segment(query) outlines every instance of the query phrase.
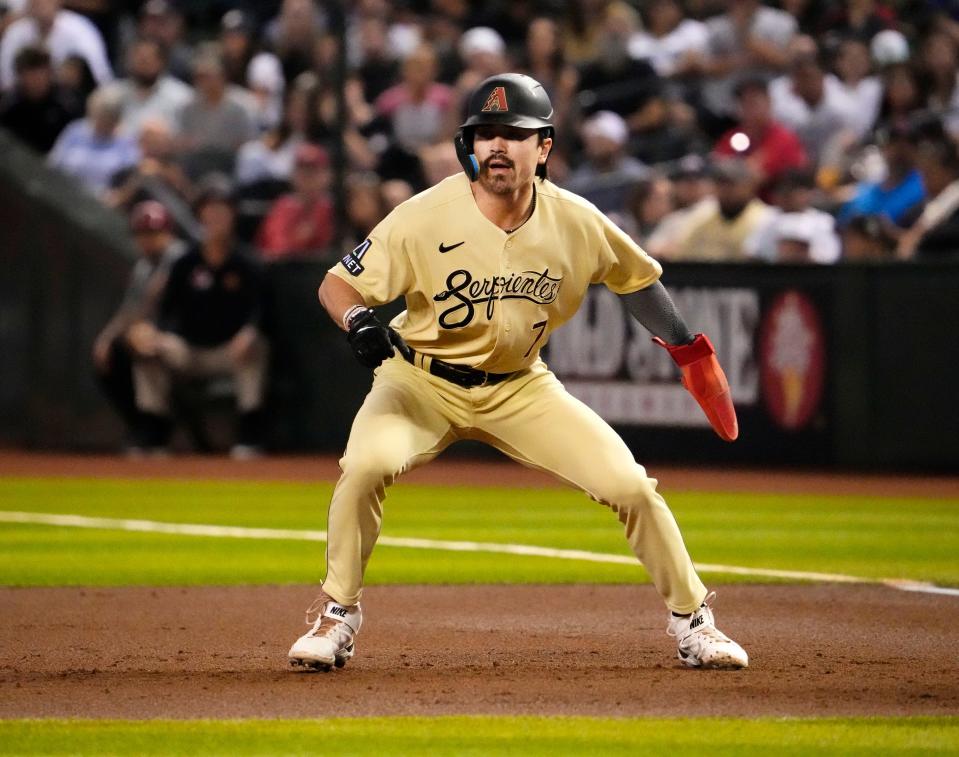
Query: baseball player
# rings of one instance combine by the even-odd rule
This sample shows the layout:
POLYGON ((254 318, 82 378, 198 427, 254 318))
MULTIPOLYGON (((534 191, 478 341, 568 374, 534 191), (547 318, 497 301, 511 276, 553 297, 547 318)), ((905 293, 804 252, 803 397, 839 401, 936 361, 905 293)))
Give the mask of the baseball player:
POLYGON ((538 355, 552 331, 574 316, 590 284, 602 283, 623 297, 629 310, 669 352, 681 369, 683 380, 721 437, 732 442, 739 432, 726 380, 707 337, 691 334, 659 281, 662 268, 591 204, 547 180, 547 163, 553 138, 552 105, 541 84, 526 76, 508 73, 484 80, 470 98, 467 119, 454 139, 463 170, 395 208, 363 242, 331 269, 319 289, 320 302, 345 332, 358 361, 374 370, 373 385, 354 421, 329 509, 327 571, 321 595, 306 614, 312 629, 295 641, 288 655, 292 664, 321 669, 343 666, 354 654, 354 640, 362 625, 361 597, 364 572, 380 530, 385 490, 401 474, 427 462, 458 439, 483 440, 526 466, 543 470, 580 489, 618 515, 631 548, 646 568, 670 612, 667 633, 677 638, 679 659, 688 666, 743 668, 749 663, 744 649, 715 628, 708 592, 696 573, 676 523, 656 485, 612 428, 589 408, 566 392, 538 355), (403 296, 408 307, 387 326, 369 309, 403 296))

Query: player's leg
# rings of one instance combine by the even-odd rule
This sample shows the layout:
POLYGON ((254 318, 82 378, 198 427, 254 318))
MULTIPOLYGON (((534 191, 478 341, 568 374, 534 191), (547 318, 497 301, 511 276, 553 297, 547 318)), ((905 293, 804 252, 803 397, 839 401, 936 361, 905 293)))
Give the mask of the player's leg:
POLYGON ((529 376, 500 388, 511 393, 506 402, 490 393, 490 410, 480 414, 479 426, 489 442, 525 465, 547 471, 585 491, 590 497, 610 507, 624 524, 626 537, 635 554, 646 568, 670 611, 681 616, 670 623, 670 634, 679 637, 680 658, 690 665, 743 667, 746 663, 745 651, 715 629, 710 609, 704 604, 708 592, 697 574, 672 513, 656 488, 657 484, 636 461, 618 434, 590 408, 567 393, 558 380, 549 372, 536 367, 529 376))
POLYGON ((333 665, 342 666, 353 654, 353 640, 363 620, 360 605, 364 573, 380 531, 386 488, 401 474, 433 458, 455 439, 451 419, 455 404, 442 394, 443 387, 434 385, 436 379, 397 358, 385 362, 377 371, 372 388, 354 420, 346 450, 340 461, 342 473, 335 487, 328 515, 327 574, 322 586, 323 594, 313 606, 318 613, 311 630, 295 642, 288 655, 293 663, 326 669, 333 665))
POLYGON ((511 395, 506 402, 491 404, 491 411, 480 414, 478 425, 489 438, 489 442, 513 458, 531 467, 543 470, 575 486, 614 511, 624 525, 627 541, 647 570, 670 610, 687 614, 699 607, 707 593, 694 568, 673 515, 656 489, 657 481, 649 477, 617 433, 590 408, 569 394, 551 373, 534 369, 533 375, 503 386, 511 395))

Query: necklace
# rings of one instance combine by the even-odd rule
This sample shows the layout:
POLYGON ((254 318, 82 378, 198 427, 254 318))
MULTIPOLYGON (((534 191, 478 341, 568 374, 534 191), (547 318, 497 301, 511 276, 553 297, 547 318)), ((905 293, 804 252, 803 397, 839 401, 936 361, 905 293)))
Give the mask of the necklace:
POLYGON ((510 234, 516 231, 528 221, 535 209, 536 201, 536 190, 534 184, 532 198, 529 209, 520 224, 513 228, 505 229, 505 233, 510 234))

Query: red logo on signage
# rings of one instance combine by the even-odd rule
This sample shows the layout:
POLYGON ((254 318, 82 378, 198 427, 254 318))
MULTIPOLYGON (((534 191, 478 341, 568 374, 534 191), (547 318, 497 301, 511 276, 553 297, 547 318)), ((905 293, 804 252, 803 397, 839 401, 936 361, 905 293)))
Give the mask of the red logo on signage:
POLYGON ((790 289, 776 297, 766 311, 761 328, 760 341, 760 376, 763 394, 768 411, 776 424, 788 430, 799 430, 807 426, 819 408, 823 392, 825 369, 825 343, 823 327, 815 305, 806 294, 790 289))
POLYGON ((481 112, 504 111, 508 111, 508 105, 504 87, 498 85, 489 95, 481 111, 481 112))

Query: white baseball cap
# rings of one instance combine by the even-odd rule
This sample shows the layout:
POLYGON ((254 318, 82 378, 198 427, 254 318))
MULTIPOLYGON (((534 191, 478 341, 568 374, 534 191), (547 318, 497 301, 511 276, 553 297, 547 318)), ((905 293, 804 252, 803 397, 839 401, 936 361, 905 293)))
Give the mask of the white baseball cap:
POLYGON ((458 48, 461 58, 468 59, 474 55, 484 53, 496 55, 502 55, 506 50, 505 42, 498 32, 489 27, 480 26, 469 29, 461 36, 458 48))
POLYGON ((585 138, 596 137, 605 138, 621 146, 628 141, 628 128, 624 119, 613 111, 603 110, 596 113, 583 123, 583 134, 585 138))

